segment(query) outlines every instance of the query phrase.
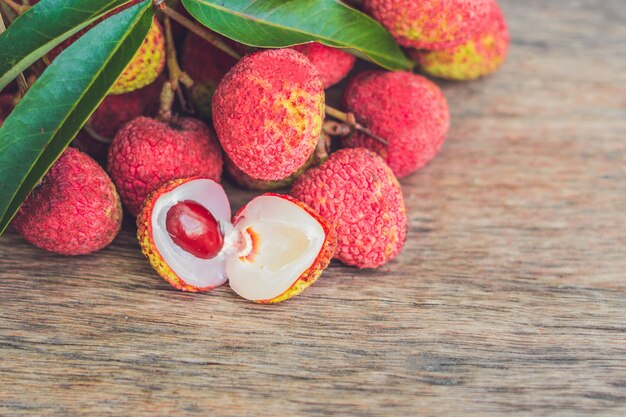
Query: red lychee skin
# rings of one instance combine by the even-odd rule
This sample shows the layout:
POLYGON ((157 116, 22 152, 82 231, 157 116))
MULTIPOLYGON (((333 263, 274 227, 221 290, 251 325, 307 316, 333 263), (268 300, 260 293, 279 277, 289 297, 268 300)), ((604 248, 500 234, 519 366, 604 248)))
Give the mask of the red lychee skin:
POLYGON ((317 68, 325 88, 327 89, 336 84, 345 78, 355 65, 356 60, 355 56, 337 48, 333 48, 319 43, 314 42, 291 47, 295 50, 304 54, 312 63, 317 68))
POLYGON ((411 47, 418 49, 437 50, 457 45, 466 41, 483 26, 492 0, 363 0, 365 10, 390 31, 390 32, 402 46, 411 47))
POLYGON ((472 80, 493 73, 502 65, 506 58, 510 40, 505 17, 499 5, 494 1, 484 27, 463 44, 437 51, 412 51, 411 55, 425 73, 431 76, 452 80, 472 80))
POLYGON ((376 152, 383 157, 399 179, 421 168, 434 158, 444 142, 449 126, 449 112, 447 102, 439 87, 424 77, 406 72, 393 72, 371 71, 360 74, 349 83, 344 92, 344 105, 349 112, 353 112, 359 121, 388 142, 388 146, 361 132, 355 132, 344 139, 343 144, 348 147, 365 147, 376 152))
POLYGON ((193 33, 189 32, 183 45, 182 56, 182 62, 183 68, 188 75, 194 80, 194 84, 191 90, 191 96, 196 110, 201 116, 211 118, 211 103, 214 93, 220 82, 229 70, 235 65, 237 61, 226 53, 215 47, 193 33))
POLYGON ((4 121, 12 110, 13 109, 14 97, 9 94, 2 94, 0 97, 0 125, 1 127, 4 121))
POLYGON ((76 147, 89 155, 102 165, 106 162, 109 145, 119 130, 128 122, 140 116, 152 116, 157 114, 160 94, 165 78, 162 74, 156 82, 146 87, 124 94, 107 96, 93 114, 85 128, 81 130, 73 141, 72 146, 76 147), (88 127, 93 133, 87 132, 88 127), (94 132, 97 137, 93 137, 94 132))
POLYGON ((212 105, 214 125, 219 139, 225 152, 241 171, 254 178, 262 180, 277 180, 287 177, 297 171, 305 163, 316 147, 321 132, 324 115, 324 87, 316 69, 304 55, 291 49, 262 50, 246 56, 228 73, 220 84, 214 96, 212 105))
POLYGON ((296 181, 291 191, 291 195, 309 205, 332 224, 336 231, 338 243, 335 258, 346 264, 360 268, 376 268, 384 264, 399 254, 405 244, 407 229, 407 218, 403 195, 398 181, 391 170, 379 156, 365 148, 341 149, 331 155, 329 159, 319 167, 308 171, 296 181))
POLYGON ((122 201, 130 213, 135 216, 139 213, 142 204, 148 195, 169 180, 193 176, 203 176, 219 182, 221 176, 223 163, 220 148, 212 133, 204 123, 196 119, 181 118, 173 126, 151 118, 140 117, 125 125, 118 133, 109 148, 108 161, 108 170, 121 195, 122 201))
MULTIPOLYGON (((292 203, 297 205, 305 211, 319 223, 324 232, 325 240, 316 259, 313 262, 288 289, 278 296, 271 299, 261 300, 256 300, 255 302, 263 304, 279 303, 297 295, 316 282, 323 272, 329 265, 337 248, 337 239, 335 231, 332 225, 322 216, 310 206, 290 196, 281 194, 271 193, 265 193, 264 196, 270 196, 282 198, 292 203)), ((232 224, 236 224, 240 218, 245 208, 245 205, 235 214, 232 224)))
POLYGON ((65 255, 79 255, 91 253, 104 248, 113 241, 121 228, 122 210, 120 199, 111 180, 100 166, 87 155, 74 148, 68 148, 51 168, 40 184, 29 196, 22 206, 12 223, 15 228, 30 243, 43 249, 65 255))

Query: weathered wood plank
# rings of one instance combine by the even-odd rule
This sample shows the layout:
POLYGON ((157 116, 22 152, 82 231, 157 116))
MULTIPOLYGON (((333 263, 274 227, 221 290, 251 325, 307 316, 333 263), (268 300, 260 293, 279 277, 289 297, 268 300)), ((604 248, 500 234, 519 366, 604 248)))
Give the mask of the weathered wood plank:
MULTIPOLYGON (((340 414, 357 416, 426 415, 626 415, 626 72, 626 56, 618 49, 626 36, 626 11, 621 0, 544 2, 504 0, 514 40, 510 58, 502 72, 484 80, 468 84, 442 83, 454 113, 451 135, 437 161, 403 183, 410 215, 410 237, 403 255, 381 270, 360 272, 335 263, 316 285, 296 299, 276 306, 258 306, 239 299, 227 287, 205 295, 179 294, 156 276, 139 253, 130 223, 112 246, 92 257, 64 258, 34 249, 11 231, 0 240, 0 415, 238 415, 255 412, 260 415, 340 414)), ((231 189, 235 207, 253 194, 231 189)))

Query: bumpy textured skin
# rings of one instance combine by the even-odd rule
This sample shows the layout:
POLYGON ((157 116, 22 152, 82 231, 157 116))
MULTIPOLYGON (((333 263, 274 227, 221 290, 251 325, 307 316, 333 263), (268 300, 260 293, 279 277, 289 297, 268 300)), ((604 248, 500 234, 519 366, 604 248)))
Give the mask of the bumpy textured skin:
POLYGON ((292 174, 303 166, 314 150, 321 132, 324 115, 324 87, 316 69, 304 55, 291 49, 262 50, 245 57, 228 73, 220 84, 213 98, 212 108, 214 125, 219 139, 225 152, 241 171, 254 178, 262 180, 279 180, 292 174))
POLYGON ((65 255, 79 255, 86 254, 102 249, 113 241, 121 228, 122 210, 120 199, 111 180, 100 166, 87 155, 74 148, 68 148, 51 168, 40 184, 29 196, 22 206, 12 223, 16 230, 30 243, 43 249, 65 255))
MULTIPOLYGON (((320 277, 322 273, 327 267, 332 259, 337 247, 337 241, 334 229, 326 219, 308 205, 290 196, 273 193, 265 193, 264 195, 282 198, 291 202, 299 206, 315 219, 323 228, 326 238, 318 255, 310 267, 294 282, 290 288, 280 295, 274 298, 265 300, 255 300, 255 302, 264 304, 281 302, 291 298, 299 294, 314 283, 320 277)), ((236 213, 232 224, 236 224, 245 206, 236 213)))
POLYGON ((207 118, 211 118, 211 113, 212 98, 221 80, 232 67, 236 64, 236 60, 224 52, 213 46, 198 36, 191 32, 189 32, 183 45, 182 54, 182 66, 186 73, 194 80, 194 84, 191 90, 191 96, 195 109, 200 116, 207 118))
POLYGON ((330 47, 319 43, 314 42, 291 47, 295 50, 304 54, 317 69, 325 87, 327 89, 336 84, 345 78, 355 65, 356 60, 355 56, 339 49, 330 47))
POLYGON ((151 84, 156 80, 163 70, 165 62, 165 41, 162 27, 159 22, 155 19, 147 36, 140 48, 115 83, 109 94, 120 94, 127 93, 151 84))
POLYGON ((450 123, 447 101, 438 86, 421 76, 406 72, 393 72, 371 71, 360 74, 351 81, 344 91, 344 104, 347 110, 354 113, 359 121, 388 142, 388 146, 358 130, 343 140, 344 146, 351 147, 365 147, 376 152, 383 157, 399 179, 421 168, 434 158, 444 142, 450 123))
POLYGON ((188 284, 184 281, 167 265, 162 256, 158 251, 154 239, 151 219, 154 206, 160 196, 169 192, 181 185, 192 180, 198 179, 198 177, 192 177, 169 181, 150 194, 145 201, 137 218, 137 236, 142 252, 159 275, 174 287, 180 290, 188 292, 201 292, 210 291, 216 287, 196 287, 188 284))
MULTIPOLYGON (((158 21, 154 19, 152 26, 144 42, 124 71, 118 79, 109 94, 123 94, 146 86, 155 81, 164 68, 165 60, 165 41, 162 27, 158 21)), ((140 2, 142 0, 131 0, 129 3, 110 12, 87 27, 63 42, 48 53, 48 58, 52 61, 62 52, 91 28, 107 18, 128 8, 140 2)))
POLYGON ((12 110, 13 108, 13 102, 14 100, 12 95, 8 94, 2 94, 0 97, 0 125, 1 127, 4 121, 12 110))
POLYGON ((489 6, 493 0, 363 0, 365 10, 385 26, 401 45, 419 49, 436 50, 457 45, 466 41, 481 28, 488 13, 489 6))
POLYGON ((435 77, 452 80, 472 80, 495 72, 503 63, 507 56, 510 38, 505 18, 500 7, 494 3, 485 26, 468 41, 460 45, 438 51, 412 51, 412 55, 423 71, 427 74, 435 77))
POLYGON ((290 194, 318 212, 335 227, 338 243, 334 257, 346 264, 360 268, 376 268, 386 263, 400 253, 405 243, 407 231, 407 218, 403 195, 398 181, 390 169, 380 157, 364 148, 341 149, 331 155, 329 159, 319 167, 308 171, 296 181, 290 194))
POLYGON ((71 144, 103 164, 106 162, 109 145, 119 130, 128 122, 142 115, 151 116, 157 114, 160 94, 165 77, 161 75, 157 81, 146 87, 124 94, 107 96, 93 114, 85 127, 81 130, 71 144))
POLYGON ((314 163, 315 159, 314 155, 312 155, 303 166, 290 176, 280 180, 258 180, 249 176, 237 168, 237 166, 226 156, 224 160, 224 167, 229 176, 236 184, 245 189, 263 191, 270 191, 291 186, 296 179, 301 175, 314 163))
POLYGON ((131 214, 137 215, 147 195, 169 180, 194 176, 203 176, 219 182, 221 176, 223 163, 220 148, 212 133, 204 123, 196 119, 184 118, 177 121, 176 125, 170 125, 151 118, 140 117, 127 124, 118 132, 109 149, 108 160, 108 170, 119 191, 123 203, 131 214))

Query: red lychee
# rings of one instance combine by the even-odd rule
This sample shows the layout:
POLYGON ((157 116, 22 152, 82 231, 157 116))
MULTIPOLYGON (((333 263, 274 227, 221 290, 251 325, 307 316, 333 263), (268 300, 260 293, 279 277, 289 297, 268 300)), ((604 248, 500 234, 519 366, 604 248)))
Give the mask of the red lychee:
POLYGON ((239 169, 251 177, 262 180, 280 180, 292 174, 304 165, 316 147, 321 132, 324 115, 324 87, 316 69, 304 55, 291 49, 262 50, 245 57, 224 77, 213 98, 213 119, 217 135, 227 155, 239 169))
POLYGON ((449 127, 449 112, 446 99, 436 84, 421 76, 406 72, 393 72, 371 71, 360 74, 351 81, 344 92, 344 103, 348 111, 353 112, 358 120, 380 137, 388 141, 386 145, 366 134, 356 131, 344 139, 344 145, 350 147, 366 147, 380 154, 389 165, 397 177, 403 177, 422 167, 434 158, 444 141, 449 127))
MULTIPOLYGON (((156 18, 155 18, 145 40, 111 89, 110 94, 120 94, 127 93, 146 86, 154 82, 162 72, 165 64, 165 40, 162 27, 156 18)), ((140 2, 142 0, 131 0, 130 2, 115 9, 63 42, 48 53, 48 58, 52 61, 68 47, 90 29, 105 19, 130 7, 140 2)))
POLYGON ((401 251, 405 242, 407 230, 407 218, 403 195, 398 181, 391 170, 379 156, 363 148, 342 149, 335 153, 323 164, 306 172, 294 184, 291 194, 317 211, 335 227, 338 243, 335 258, 346 264, 360 268, 377 268, 393 258, 401 251))
POLYGON ((507 55, 509 43, 509 35, 504 15, 498 5, 494 1, 486 25, 466 42, 459 45, 437 51, 413 51, 412 55, 426 74, 436 77, 453 80, 472 80, 495 72, 503 63, 507 55))
POLYGON ((111 180, 100 166, 87 155, 74 148, 68 148, 50 169, 38 187, 33 190, 20 209, 12 224, 25 239, 34 245, 46 250, 66 255, 76 255, 87 254, 103 248, 112 242, 121 228, 122 210, 120 199, 111 180))
POLYGON ((317 68, 325 88, 327 89, 344 79, 354 66, 356 61, 356 57, 340 49, 327 46, 316 42, 304 44, 291 47, 299 52, 303 53, 312 63, 317 68))
POLYGON ((194 84, 191 90, 191 97, 196 110, 202 117, 210 118, 212 98, 220 82, 225 75, 237 62, 234 58, 212 45, 193 33, 189 32, 183 45, 182 58, 182 63, 184 71, 193 79, 194 84))
POLYGON ((150 118, 140 117, 125 125, 118 133, 109 148, 108 161, 108 170, 117 187, 125 206, 133 216, 137 215, 145 198, 153 191, 169 180, 192 176, 203 176, 219 181, 223 165, 221 151, 215 138, 207 126, 199 120, 188 118, 181 118, 169 124, 150 118))
POLYGON ((457 45, 466 41, 482 27, 487 16, 492 0, 363 0, 365 10, 386 27, 401 45, 418 49, 436 50, 457 45))

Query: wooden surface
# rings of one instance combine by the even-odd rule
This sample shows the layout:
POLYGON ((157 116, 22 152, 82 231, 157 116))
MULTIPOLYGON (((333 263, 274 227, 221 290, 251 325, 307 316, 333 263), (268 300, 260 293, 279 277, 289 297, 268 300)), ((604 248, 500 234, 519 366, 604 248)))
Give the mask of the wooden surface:
MULTIPOLYGON (((236 297, 227 286, 207 295, 177 293, 155 274, 139 252, 130 223, 111 247, 91 257, 65 258, 34 249, 11 231, 0 240, 0 416, 154 415, 327 415, 331 413, 354 416, 467 415, 626 415, 626 79, 624 46, 626 13, 623 0, 586 1, 504 1, 513 37, 512 53, 504 69, 493 77, 473 83, 443 85, 452 107, 453 123, 450 137, 435 163, 403 182, 410 218, 410 236, 402 256, 379 271, 360 272, 334 263, 319 282, 300 297, 277 306, 254 305, 236 297)), ((232 190, 235 207, 253 194, 232 190)))

